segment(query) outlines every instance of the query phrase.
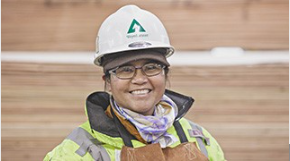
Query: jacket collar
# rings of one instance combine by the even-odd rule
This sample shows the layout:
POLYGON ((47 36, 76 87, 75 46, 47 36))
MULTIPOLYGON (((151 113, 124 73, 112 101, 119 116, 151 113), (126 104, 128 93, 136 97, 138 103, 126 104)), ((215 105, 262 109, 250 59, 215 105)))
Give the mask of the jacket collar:
MULTIPOLYGON (((105 114, 106 109, 110 103, 109 98, 110 100, 110 97, 108 93, 104 92, 95 92, 88 96, 86 103, 86 106, 88 118, 92 129, 96 131, 100 132, 113 137, 120 137, 120 135, 113 120, 105 114)), ((178 108, 178 114, 176 118, 175 119, 176 121, 183 117, 191 107, 194 101, 195 100, 191 97, 186 96, 169 90, 165 90, 165 95, 172 99, 176 104, 178 108)))

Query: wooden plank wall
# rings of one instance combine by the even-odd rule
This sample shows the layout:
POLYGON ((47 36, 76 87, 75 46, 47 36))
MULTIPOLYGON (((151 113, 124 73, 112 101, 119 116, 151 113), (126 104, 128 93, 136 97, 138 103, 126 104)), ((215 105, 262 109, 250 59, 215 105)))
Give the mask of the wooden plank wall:
POLYGON ((289 0, 237 0, 233 1, 229 0, 209 0, 205 1, 201 0, 173 0, 169 1, 163 0, 129 1, 95 0, 2 0, 1 5, 2 21, 1 38, 2 50, 7 51, 20 51, 24 50, 29 51, 90 51, 94 51, 95 47, 94 43, 96 35, 102 21, 110 14, 114 12, 123 5, 133 3, 156 14, 164 23, 170 35, 171 41, 177 50, 207 50, 217 46, 239 46, 245 49, 258 50, 288 49, 289 45, 289 0))
MULTIPOLYGON (((219 67, 188 66, 171 68, 170 77, 168 88, 195 97, 195 104, 185 117, 200 124, 209 130, 214 137, 219 141, 229 161, 284 161, 289 159, 288 131, 289 125, 288 121, 289 105, 289 64, 266 64, 262 65, 219 67)), ((97 67, 89 65, 54 64, 22 63, 2 62, 2 116, 2 139, 2 161, 18 161, 22 160, 37 161, 42 160, 46 153, 58 144, 77 126, 86 120, 84 112, 85 98, 93 91, 103 90, 102 71, 97 67)))

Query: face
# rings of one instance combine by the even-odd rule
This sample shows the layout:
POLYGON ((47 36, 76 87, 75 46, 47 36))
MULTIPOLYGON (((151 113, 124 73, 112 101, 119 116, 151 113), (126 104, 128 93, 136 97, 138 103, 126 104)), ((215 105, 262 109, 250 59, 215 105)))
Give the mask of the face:
MULTIPOLYGON (((110 82, 108 82, 108 90, 110 91, 118 105, 122 107, 144 115, 152 115, 154 110, 154 106, 159 102, 163 95, 165 91, 166 82, 166 78, 164 72, 154 76, 148 77, 142 73, 141 69, 137 69, 135 77, 128 79, 119 79, 113 74, 110 75, 110 82)), ((136 60, 125 65, 142 66, 150 62, 150 60, 136 60)))

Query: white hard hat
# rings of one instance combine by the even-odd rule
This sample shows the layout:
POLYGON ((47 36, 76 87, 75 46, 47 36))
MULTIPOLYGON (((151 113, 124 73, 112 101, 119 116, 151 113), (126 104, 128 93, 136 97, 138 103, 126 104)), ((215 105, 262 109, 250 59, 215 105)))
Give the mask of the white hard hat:
POLYGON ((167 57, 171 56, 174 52, 174 48, 170 44, 168 35, 165 28, 159 19, 153 14, 134 5, 128 5, 121 8, 117 11, 108 17, 102 24, 99 30, 98 35, 96 39, 96 51, 94 63, 100 66, 102 65, 101 58, 105 55, 120 52, 133 50, 154 49, 159 49, 157 48, 165 49, 165 56, 167 57))

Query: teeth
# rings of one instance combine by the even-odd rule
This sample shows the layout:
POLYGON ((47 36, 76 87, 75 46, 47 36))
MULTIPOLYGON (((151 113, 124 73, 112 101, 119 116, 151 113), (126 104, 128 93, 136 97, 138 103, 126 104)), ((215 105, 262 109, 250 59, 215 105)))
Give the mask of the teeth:
POLYGON ((149 93, 149 90, 147 89, 143 89, 145 90, 138 90, 132 91, 132 94, 141 95, 141 94, 145 94, 149 93))

